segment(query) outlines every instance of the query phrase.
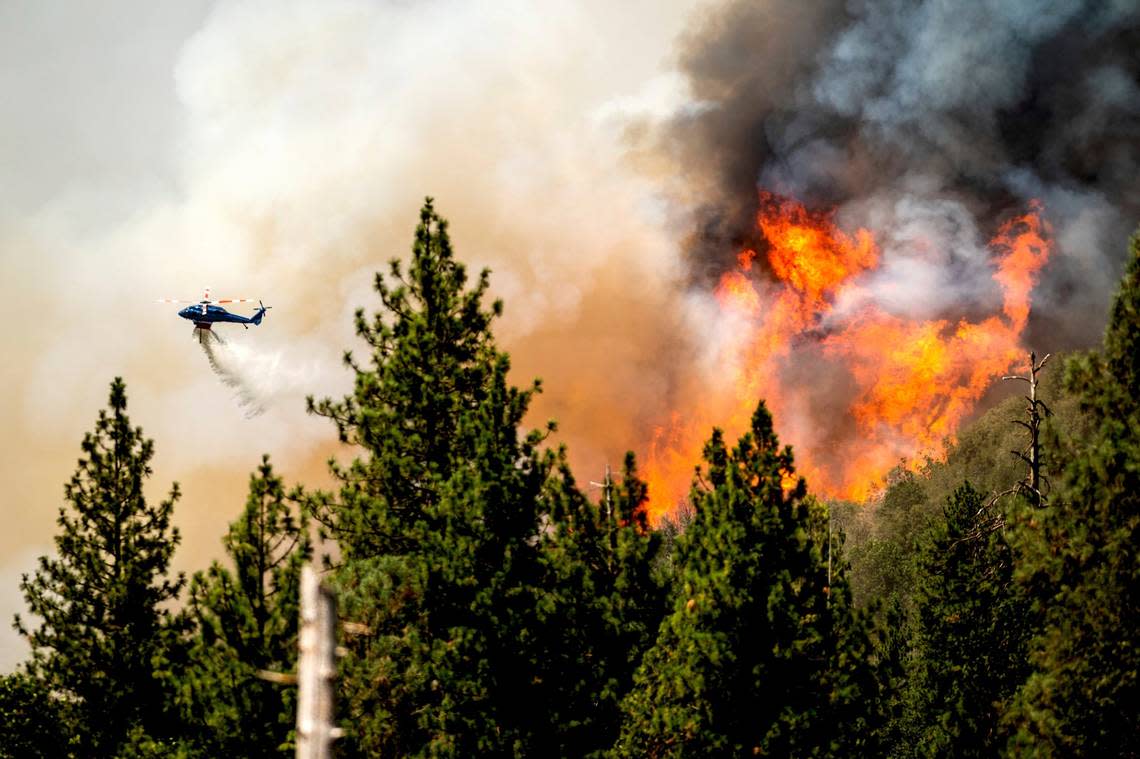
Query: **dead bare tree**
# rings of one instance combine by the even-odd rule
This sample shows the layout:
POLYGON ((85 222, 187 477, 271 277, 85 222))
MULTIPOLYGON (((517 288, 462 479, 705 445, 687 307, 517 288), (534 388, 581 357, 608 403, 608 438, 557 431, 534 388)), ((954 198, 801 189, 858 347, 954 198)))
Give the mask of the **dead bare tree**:
POLYGON ((1029 356, 1028 371, 1026 375, 1006 375, 1001 379, 1025 381, 1029 386, 1029 393, 1025 396, 1027 420, 1016 419, 1011 422, 1026 428, 1029 440, 1025 449, 1010 452, 1025 463, 1028 468, 1026 476, 1012 487, 995 494, 979 509, 977 526, 962 537, 958 542, 977 541, 994 532, 1005 528, 1005 515, 996 506, 997 502, 1005 496, 1023 494, 1035 508, 1045 504, 1048 487, 1048 478, 1043 472, 1040 442, 1041 425, 1052 413, 1045 402, 1038 397, 1039 380, 1038 376, 1052 354, 1047 354, 1038 362, 1034 351, 1029 356))
POLYGON ((1044 402, 1038 396, 1038 375, 1052 354, 1046 354, 1038 363, 1035 353, 1031 352, 1029 356, 1029 370, 1027 375, 1011 375, 1003 376, 1002 380, 1018 380, 1028 382, 1029 392, 1025 397, 1027 404, 1027 420, 1014 420, 1014 423, 1024 427, 1028 431, 1029 441, 1027 447, 1021 451, 1011 451, 1028 465, 1028 474, 1012 490, 1024 494, 1034 506, 1040 506, 1045 502, 1047 479, 1042 473, 1042 467, 1040 445, 1040 431, 1042 422, 1052 413, 1044 402))

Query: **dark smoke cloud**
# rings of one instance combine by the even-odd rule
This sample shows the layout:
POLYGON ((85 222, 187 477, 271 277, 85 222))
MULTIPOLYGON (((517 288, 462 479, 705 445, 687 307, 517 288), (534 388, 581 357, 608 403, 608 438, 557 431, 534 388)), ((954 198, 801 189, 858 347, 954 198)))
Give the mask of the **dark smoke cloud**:
POLYGON ((886 0, 805 3, 794 0, 726 3, 682 43, 681 64, 697 102, 649 133, 673 180, 673 197, 694 219, 688 249, 694 285, 706 285, 730 264, 741 245, 756 245, 757 186, 794 196, 812 206, 836 206, 844 226, 867 226, 877 234, 884 258, 877 282, 886 308, 924 317, 968 308, 990 290, 985 243, 1002 220, 1025 209, 1030 198, 1041 198, 1055 234, 1056 254, 1036 292, 1028 341, 1053 349, 1086 344, 1096 336, 1122 263, 1127 237, 1140 218, 1140 10, 1132 0, 1067 0, 1049 3, 886 0), (915 256, 916 240, 938 255, 915 256))

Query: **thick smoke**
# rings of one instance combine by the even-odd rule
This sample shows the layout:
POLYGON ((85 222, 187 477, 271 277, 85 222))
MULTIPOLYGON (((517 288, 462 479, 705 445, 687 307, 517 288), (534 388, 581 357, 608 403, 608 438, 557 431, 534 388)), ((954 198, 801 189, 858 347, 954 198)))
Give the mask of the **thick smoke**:
POLYGON ((1131 1, 1071 0, 1053 3, 878 0, 809 3, 775 0, 727 3, 682 44, 681 63, 697 102, 649 133, 655 142, 647 149, 674 178, 672 196, 694 219, 688 251, 695 284, 706 285, 728 266, 742 245, 764 247, 756 237, 757 186, 794 197, 814 207, 836 207, 842 225, 870 227, 882 248, 882 265, 867 285, 882 307, 912 316, 960 315, 994 295, 984 244, 1003 220, 1024 210, 1031 197, 1040 199, 1054 231, 1055 256, 1035 294, 1028 341, 1050 350, 1088 344, 1098 333, 1122 260, 1127 236, 1140 219, 1140 55, 1140 12, 1131 1))
POLYGON ((664 183, 672 214, 689 232, 683 246, 689 279, 686 322, 701 333, 702 356, 674 373, 674 418, 666 419, 650 450, 651 510, 665 510, 683 491, 709 424, 723 425, 730 436, 742 431, 758 395, 769 400, 782 436, 796 447, 817 491, 863 499, 890 465, 937 454, 941 439, 1001 391, 986 386, 1023 347, 1054 351, 1095 343, 1123 260, 1128 235, 1140 219, 1140 194, 1134 180, 1140 168, 1140 8, 1133 2, 951 2, 943 0, 728 1, 710 13, 682 41, 679 60, 692 100, 666 120, 638 124, 629 132, 638 164, 664 183), (798 241, 771 227, 772 248, 756 218, 802 202, 817 226, 876 241, 873 267, 855 270, 802 321, 786 319, 785 294, 795 300, 804 280, 787 279, 789 260, 801 262, 813 281, 826 274, 798 241), (1032 318, 1024 324, 1025 303, 1011 310, 1010 291, 996 269, 1009 222, 1040 209, 1049 253, 1045 269, 1027 274, 1032 318), (954 341, 978 328, 990 335, 1003 334, 1004 349, 957 350, 954 341), (742 286, 735 278, 750 259, 744 249, 758 253, 742 286))
MULTIPOLYGON (((631 446, 642 451, 654 427, 704 393, 721 334, 703 328, 716 314, 705 294, 743 243, 754 245, 757 184, 841 208, 843 226, 867 225, 877 233, 885 258, 875 296, 888 309, 938 312, 951 302, 986 297, 985 241, 998 221, 1039 196, 1054 226, 1057 249, 1033 311, 1051 330, 1043 350, 1089 341, 1117 276, 1124 236, 1137 219, 1137 33, 1130 3, 1052 3, 1050 12, 1019 17, 1011 3, 734 1, 692 20, 681 44, 680 77, 659 69, 694 0, 427 1, 305 0, 162 4, 119 0, 114 13, 81 4, 16 3, 0 30, 4 159, 14 181, 0 183, 0 272, 9 286, 0 314, 22 328, 5 332, 3 415, 12 433, 0 465, 14 526, 0 551, 13 555, 29 539, 50 546, 61 483, 73 467, 75 447, 115 375, 127 378, 134 418, 157 440, 156 483, 183 481, 181 569, 199 568, 240 506, 246 475, 267 450, 291 479, 310 482, 322 472, 333 432, 303 412, 305 393, 338 395, 352 387, 337 358, 353 342, 351 311, 376 305, 368 284, 387 259, 406 253, 420 200, 430 193, 451 222, 457 248, 474 270, 488 264, 507 309, 498 331, 521 383, 541 374, 548 389, 536 402, 535 423, 555 416, 584 481, 631 446), (182 321, 148 302, 204 282, 273 299, 274 321, 212 349, 215 363, 235 371, 237 394, 268 410, 243 421, 185 340, 182 321), (101 341, 90 340, 92 316, 123 318, 101 341), (623 170, 621 134, 639 137, 629 155, 641 173, 623 170), (676 261, 673 227, 685 229, 688 267, 676 261), (915 240, 938 255, 915 257, 915 240)), ((798 366, 816 412, 844 382, 798 366)))
MULTIPOLYGON (((248 474, 267 451, 285 478, 319 488, 337 448, 334 427, 305 413, 305 395, 338 397, 353 387, 340 359, 343 349, 362 349, 352 330, 354 308, 378 308, 370 282, 392 257, 406 256, 424 195, 452 222, 455 250, 474 272, 487 265, 507 311, 496 327, 520 385, 542 375, 548 390, 535 402, 534 424, 557 417, 563 439, 594 480, 655 420, 679 350, 683 325, 672 298, 680 270, 649 181, 621 166, 625 113, 666 112, 680 99, 663 64, 694 0, 551 0, 430 0, 415 3, 360 0, 196 0, 171 5, 132 0, 95 5, 46 1, 5 5, 0 26, 0 132, 0 278, 7 285, 0 316, 22 328, 4 332, 0 411, 9 432, 0 467, 9 526, 0 554, 15 556, 30 540, 49 547, 59 503, 59 485, 72 472, 77 447, 116 375, 126 379, 132 417, 156 442, 154 489, 178 479, 186 495, 175 516, 184 538, 176 569, 197 570, 217 555, 225 525, 241 510, 248 474), (187 336, 187 323, 152 299, 190 293, 209 282, 221 293, 262 297, 277 308, 257 330, 220 325, 228 361, 266 412, 248 420, 187 336)), ((17 645, 0 632, 0 670, 15 664, 17 645)), ((16 612, 0 597, 0 615, 16 612)))

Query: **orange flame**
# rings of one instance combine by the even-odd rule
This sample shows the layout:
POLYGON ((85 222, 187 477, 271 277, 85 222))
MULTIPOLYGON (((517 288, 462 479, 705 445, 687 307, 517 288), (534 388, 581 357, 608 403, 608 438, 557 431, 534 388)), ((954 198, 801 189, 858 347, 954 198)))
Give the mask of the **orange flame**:
POLYGON ((926 457, 937 457, 992 382, 1025 354, 1019 339, 1028 319, 1031 292, 1049 253, 1048 228, 1035 201, 1027 213, 1004 224, 990 244, 995 271, 992 277, 1002 293, 1001 312, 978 321, 908 319, 887 312, 861 295, 860 276, 879 267, 879 251, 870 232, 862 228, 849 236, 837 227, 831 214, 814 212, 793 201, 762 192, 757 224, 768 244, 767 261, 777 281, 765 284, 749 276, 757 252, 748 249, 738 255, 739 268, 723 275, 714 293, 723 315, 737 327, 723 356, 721 388, 705 391, 706 399, 683 415, 677 413, 653 434, 646 461, 650 519, 655 522, 674 509, 685 495, 712 425, 721 426, 732 437, 746 429, 757 400, 764 397, 786 439, 796 447, 799 469, 817 494, 862 501, 874 492, 888 470, 901 462, 913 466, 926 457), (791 371, 797 364, 839 367, 848 387, 813 391, 811 378, 791 371), (867 302, 850 312, 837 313, 836 302, 867 302), (812 392, 822 392, 830 407, 839 396, 841 406, 822 409, 812 392))

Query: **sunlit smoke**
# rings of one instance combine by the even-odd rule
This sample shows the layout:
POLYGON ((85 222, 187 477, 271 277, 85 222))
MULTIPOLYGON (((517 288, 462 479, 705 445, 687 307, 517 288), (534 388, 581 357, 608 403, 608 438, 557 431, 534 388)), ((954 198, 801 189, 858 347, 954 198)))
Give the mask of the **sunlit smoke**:
MULTIPOLYGON (((246 477, 266 451, 291 482, 322 483, 328 456, 340 454, 333 425, 305 413, 306 395, 337 397, 353 389, 341 353, 362 347, 353 333, 353 311, 380 307, 370 282, 391 258, 407 256, 422 199, 429 194, 450 223, 457 254, 474 271, 490 266, 494 293, 507 304, 496 331, 521 385, 541 375, 548 390, 534 404, 534 425, 556 417, 576 466, 600 470, 639 440, 682 360, 685 330, 673 301, 681 267, 651 182, 623 166, 625 123, 631 113, 666 113, 684 98, 668 52, 697 0, 608 0, 375 2, 371 0, 236 0, 172 3, 118 0, 115 9, 54 1, 4 5, 0 41, 5 81, 0 147, 0 196, 0 312, 8 325, 0 402, 9 440, 0 462, 12 524, 0 553, 12 556, 30 540, 50 545, 60 496, 84 433, 115 375, 127 381, 133 418, 156 443, 154 488, 178 479, 185 494, 175 516, 184 533, 175 568, 198 570, 221 552, 219 537, 244 504, 246 477), (234 368, 265 413, 250 420, 188 337, 187 323, 152 299, 186 295, 207 282, 223 294, 260 296, 277 308, 257 330, 217 326, 229 344, 214 357, 234 368), (91 340, 94 318, 105 337, 91 340)), ((0 629, 0 670, 9 640, 0 629)))

